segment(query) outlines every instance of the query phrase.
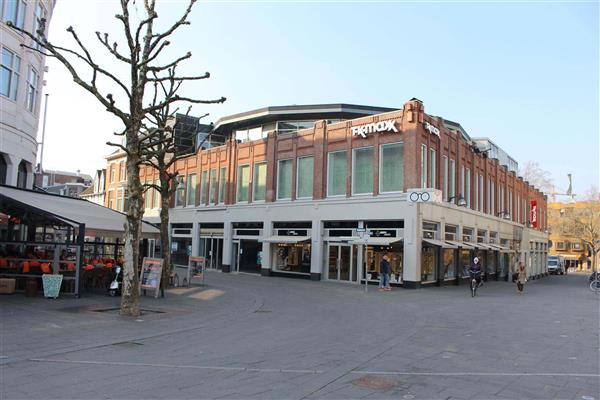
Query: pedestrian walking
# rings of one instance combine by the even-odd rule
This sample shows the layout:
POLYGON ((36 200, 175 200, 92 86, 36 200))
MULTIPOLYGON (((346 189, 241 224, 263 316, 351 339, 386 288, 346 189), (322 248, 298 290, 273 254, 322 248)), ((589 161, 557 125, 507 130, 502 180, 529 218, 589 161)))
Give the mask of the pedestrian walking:
POLYGON ((381 291, 385 290, 387 291, 391 290, 390 283, 390 279, 391 267, 388 256, 384 255, 380 262, 380 277, 379 290, 381 291))
POLYGON ((524 289, 524 285, 527 281, 527 272, 525 268, 525 265, 521 262, 519 262, 519 265, 517 269, 517 277, 516 281, 517 285, 517 293, 522 294, 524 289))

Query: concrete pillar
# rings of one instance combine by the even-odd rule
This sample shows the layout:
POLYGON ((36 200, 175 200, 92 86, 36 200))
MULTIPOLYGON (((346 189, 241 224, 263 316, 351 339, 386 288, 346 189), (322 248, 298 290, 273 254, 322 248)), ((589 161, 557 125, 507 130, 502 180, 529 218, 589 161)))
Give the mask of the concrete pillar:
MULTIPOLYGON (((268 242, 262 242, 262 254, 261 261, 262 259, 261 270, 261 276, 269 276, 271 271, 271 248, 272 244, 268 242)), ((265 220, 263 223, 263 239, 269 237, 273 235, 273 223, 269 220, 265 220)))
POLYGON ((199 236, 200 232, 200 225, 197 221, 192 223, 192 256, 199 256, 199 248, 200 240, 199 236))
POLYGON ((233 230, 231 221, 225 219, 224 223, 223 244, 223 253, 222 255, 223 263, 222 272, 231 272, 232 256, 232 242, 233 230))
POLYGON ((403 284, 404 288, 419 288, 421 284, 421 238, 420 231, 421 231, 419 214, 420 208, 419 203, 408 203, 407 211, 404 223, 404 254, 403 277, 403 284))
POLYGON ((313 219, 312 222, 311 254, 311 268, 310 270, 311 280, 317 280, 317 281, 322 279, 322 274, 325 269, 323 265, 323 259, 324 243, 323 239, 324 233, 323 226, 322 222, 318 219, 313 219))

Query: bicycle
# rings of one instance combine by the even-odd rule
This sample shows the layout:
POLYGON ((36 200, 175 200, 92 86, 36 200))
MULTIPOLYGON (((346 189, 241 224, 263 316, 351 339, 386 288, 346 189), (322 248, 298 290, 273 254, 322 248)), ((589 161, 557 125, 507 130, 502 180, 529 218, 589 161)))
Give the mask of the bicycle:
POLYGON ((596 293, 600 293, 600 272, 596 272, 591 274, 589 278, 590 284, 589 283, 590 290, 591 290, 596 293))
POLYGON ((481 271, 470 271, 471 279, 470 284, 471 294, 472 298, 476 296, 477 287, 478 288, 482 285, 481 276, 481 271))

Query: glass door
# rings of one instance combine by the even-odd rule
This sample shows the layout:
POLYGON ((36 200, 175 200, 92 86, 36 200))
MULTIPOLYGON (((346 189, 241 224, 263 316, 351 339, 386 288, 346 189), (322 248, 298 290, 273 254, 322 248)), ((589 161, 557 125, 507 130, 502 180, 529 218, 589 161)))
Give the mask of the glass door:
POLYGON ((352 270, 355 263, 353 261, 353 255, 352 246, 341 244, 329 244, 328 257, 328 279, 332 280, 349 281, 357 281, 356 272, 352 270))
POLYGON ((240 242, 238 241, 233 241, 232 244, 232 248, 231 271, 234 272, 239 272, 239 262, 240 242))

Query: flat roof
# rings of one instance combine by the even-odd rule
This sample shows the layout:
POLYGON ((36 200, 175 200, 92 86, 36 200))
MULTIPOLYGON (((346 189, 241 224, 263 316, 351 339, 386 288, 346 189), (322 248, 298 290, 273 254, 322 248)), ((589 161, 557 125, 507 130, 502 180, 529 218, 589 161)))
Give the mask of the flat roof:
POLYGON ((235 125, 242 122, 249 123, 261 123, 275 121, 277 117, 284 116, 292 118, 310 118, 325 119, 326 114, 333 116, 341 114, 346 114, 351 115, 355 118, 359 116, 371 115, 398 110, 402 108, 393 108, 361 105, 338 103, 333 104, 290 105, 284 106, 270 106, 231 115, 220 118, 214 125, 215 130, 228 125, 235 125))

